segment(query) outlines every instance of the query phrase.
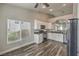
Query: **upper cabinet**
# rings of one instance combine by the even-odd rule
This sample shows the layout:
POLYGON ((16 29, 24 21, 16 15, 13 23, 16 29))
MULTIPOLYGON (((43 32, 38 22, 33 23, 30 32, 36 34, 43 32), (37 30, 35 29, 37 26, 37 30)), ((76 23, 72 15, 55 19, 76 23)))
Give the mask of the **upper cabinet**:
POLYGON ((50 29, 51 28, 51 24, 50 23, 37 20, 34 20, 34 29, 41 29, 41 25, 43 27, 45 27, 45 29, 50 29))

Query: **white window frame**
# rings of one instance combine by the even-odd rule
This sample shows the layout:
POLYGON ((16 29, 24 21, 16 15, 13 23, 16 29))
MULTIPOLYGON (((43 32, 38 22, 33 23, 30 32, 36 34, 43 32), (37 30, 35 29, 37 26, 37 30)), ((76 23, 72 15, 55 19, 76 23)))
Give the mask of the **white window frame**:
MULTIPOLYGON (((8 41, 8 20, 15 20, 13 19, 8 19, 7 22, 7 44, 10 44, 15 43, 22 40, 22 34, 21 23, 23 21, 18 20, 16 21, 20 21, 20 39, 18 40, 12 41, 8 41)), ((31 37, 31 32, 32 26, 31 28, 31 23, 29 21, 29 23, 30 28, 29 33, 31 37)), ((25 20, 24 22, 26 22, 25 20)), ((28 22, 28 21, 27 20, 27 22, 28 22)), ((30 38, 29 37, 29 39, 30 39, 30 38)))
MULTIPOLYGON (((8 19, 7 22, 7 44, 15 43, 22 40, 21 35, 21 26, 20 28, 20 39, 13 41, 9 41, 8 38, 8 20, 14 20, 12 19, 8 19)), ((21 21, 20 24, 21 25, 21 21)))

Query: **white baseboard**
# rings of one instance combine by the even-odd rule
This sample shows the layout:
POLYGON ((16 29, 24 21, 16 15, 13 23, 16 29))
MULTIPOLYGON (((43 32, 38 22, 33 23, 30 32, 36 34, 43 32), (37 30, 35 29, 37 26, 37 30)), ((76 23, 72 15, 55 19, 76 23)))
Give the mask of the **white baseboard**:
POLYGON ((15 50, 24 46, 34 43, 35 42, 28 42, 30 43, 26 43, 17 47, 12 48, 4 51, 0 52, 0 55, 4 54, 11 51, 15 50))

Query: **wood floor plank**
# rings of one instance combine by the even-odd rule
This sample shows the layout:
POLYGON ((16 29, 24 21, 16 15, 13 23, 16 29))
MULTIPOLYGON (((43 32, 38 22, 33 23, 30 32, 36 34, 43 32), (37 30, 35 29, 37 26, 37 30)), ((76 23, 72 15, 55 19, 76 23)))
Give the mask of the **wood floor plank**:
POLYGON ((60 47, 56 55, 56 56, 60 55, 61 50, 62 52, 62 47, 60 47))
POLYGON ((67 54, 67 48, 65 44, 55 41, 49 40, 48 40, 44 42, 39 44, 33 44, 20 48, 8 53, 1 55, 4 56, 66 56, 67 54))

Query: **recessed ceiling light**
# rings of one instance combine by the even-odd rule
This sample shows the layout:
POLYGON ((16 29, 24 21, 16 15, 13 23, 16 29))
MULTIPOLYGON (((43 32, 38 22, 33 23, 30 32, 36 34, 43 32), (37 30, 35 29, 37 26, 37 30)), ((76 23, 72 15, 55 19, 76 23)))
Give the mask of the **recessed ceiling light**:
POLYGON ((43 4, 42 8, 46 8, 45 4, 44 6, 43 4))
POLYGON ((65 4, 62 5, 63 7, 67 5, 65 4))
POLYGON ((49 9, 49 11, 53 11, 53 9, 49 9))

